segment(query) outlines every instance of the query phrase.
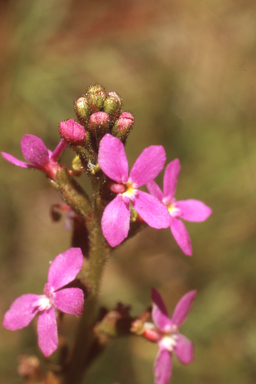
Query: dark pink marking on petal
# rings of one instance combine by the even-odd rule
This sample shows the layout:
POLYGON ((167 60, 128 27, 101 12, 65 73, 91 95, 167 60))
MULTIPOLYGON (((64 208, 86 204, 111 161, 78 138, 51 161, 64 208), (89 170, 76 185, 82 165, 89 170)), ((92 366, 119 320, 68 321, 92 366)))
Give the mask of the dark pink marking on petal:
POLYGON ((197 292, 196 290, 192 290, 183 296, 177 304, 174 311, 173 315, 171 319, 172 323, 178 327, 181 326, 186 319, 189 311, 192 305, 197 292))
POLYGON ((135 209, 146 223, 150 226, 157 229, 169 227, 171 218, 168 210, 166 206, 153 196, 149 194, 142 191, 137 190, 137 193, 132 203, 135 209))
POLYGON ((200 222, 204 221, 209 217, 212 212, 211 208, 206 205, 202 202, 198 200, 191 199, 187 199, 189 200, 177 201, 175 205, 181 210, 181 211, 179 215, 182 219, 193 222, 200 222))
POLYGON ((60 310, 63 312, 73 315, 81 316, 83 311, 84 299, 84 294, 82 290, 78 288, 66 288, 61 290, 60 290, 55 293, 54 305, 60 310))
POLYGON ((180 362, 185 365, 192 363, 194 359, 194 349, 193 345, 191 341, 181 334, 178 334, 177 337, 177 344, 173 349, 173 350, 177 357, 180 362))
POLYGON ((20 160, 9 154, 4 152, 1 152, 2 155, 4 159, 5 159, 9 162, 17 166, 24 168, 34 168, 36 167, 32 165, 20 160))
POLYGON ((164 176, 163 185, 163 189, 164 195, 165 197, 169 197, 170 199, 174 196, 176 189, 178 178, 181 168, 179 159, 175 159, 167 165, 164 176))
POLYGON ((32 305, 39 300, 42 296, 31 294, 26 294, 17 298, 12 304, 9 310, 5 313, 3 323, 4 327, 10 330, 15 330, 23 328, 27 326, 32 320, 38 312, 38 307, 32 305))
POLYGON ((125 153, 125 149, 123 143, 117 138, 107 133, 102 139, 99 146, 98 161, 100 167, 105 174, 110 178, 115 181, 119 183, 126 182, 128 179, 128 161, 125 153))
POLYGON ((172 323, 169 317, 167 309, 161 295, 160 294, 155 288, 151 288, 151 297, 153 305, 152 312, 152 317, 153 321, 157 327, 159 329, 163 332, 168 332, 172 323))
POLYGON ((147 188, 150 194, 155 197, 160 201, 162 202, 163 196, 164 198, 163 193, 160 188, 156 183, 153 179, 152 181, 146 184, 147 188))
POLYGON ((159 349, 154 365, 155 384, 168 384, 169 381, 171 377, 172 371, 172 357, 170 353, 170 352, 165 349, 159 349))
POLYGON ((45 310, 39 313, 37 327, 38 338, 38 342, 39 346, 43 353, 46 357, 50 356, 57 348, 58 344, 58 336, 56 318, 54 307, 52 307, 48 310, 45 310))
POLYGON ((164 148, 161 146, 150 146, 142 151, 141 155, 137 159, 131 170, 130 175, 130 179, 139 187, 148 183, 154 179, 160 173, 164 166, 166 159, 166 154, 164 148))
POLYGON ((128 235, 129 230, 130 226, 130 209, 129 202, 126 203, 123 199, 121 195, 117 195, 116 198, 109 203, 104 210, 101 222, 102 230, 104 236, 108 242, 112 247, 119 245, 128 235))
POLYGON ((190 256, 192 256, 192 250, 191 241, 188 233, 183 223, 180 219, 172 217, 171 222, 170 228, 175 240, 185 255, 190 256))
POLYGON ((83 264, 83 256, 80 248, 71 248, 58 255, 53 261, 50 266, 48 274, 48 283, 55 291, 64 286, 70 282, 75 279, 76 276, 81 269, 83 264))
POLYGON ((33 135, 29 135, 27 134, 25 135, 24 135, 21 141, 21 149, 24 157, 34 165, 38 167, 43 168, 49 161, 49 155, 48 150, 45 145, 41 139, 33 135))

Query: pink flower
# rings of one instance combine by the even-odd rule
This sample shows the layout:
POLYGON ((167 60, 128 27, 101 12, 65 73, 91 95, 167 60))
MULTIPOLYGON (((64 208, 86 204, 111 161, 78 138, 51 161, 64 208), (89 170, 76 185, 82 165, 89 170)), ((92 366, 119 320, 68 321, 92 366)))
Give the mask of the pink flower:
POLYGON ((172 318, 169 318, 167 309, 160 294, 156 289, 152 288, 152 301, 153 305, 152 314, 153 323, 144 323, 144 335, 148 340, 158 343, 159 350, 155 361, 154 368, 155 384, 167 384, 171 378, 172 370, 172 351, 181 363, 186 365, 191 363, 194 358, 192 342, 178 332, 178 327, 182 325, 186 319, 189 311, 193 303, 194 298, 196 294, 196 290, 191 291, 184 295, 178 303, 175 308, 172 318))
POLYGON ((27 134, 23 136, 21 143, 21 148, 24 158, 31 163, 24 162, 5 152, 1 152, 2 155, 6 160, 15 165, 24 168, 34 168, 43 171, 46 175, 52 179, 55 179, 56 173, 60 166, 57 161, 60 156, 67 146, 67 144, 63 138, 53 152, 47 149, 45 145, 41 139, 36 136, 27 134))
POLYGON ((173 235, 178 245, 186 255, 191 256, 192 252, 191 240, 183 222, 178 218, 193 222, 201 222, 206 220, 212 212, 211 208, 206 205, 202 202, 197 200, 191 199, 180 201, 176 201, 174 196, 179 173, 181 168, 179 159, 175 159, 167 165, 164 176, 163 187, 163 193, 154 180, 147 184, 148 191, 167 206, 171 217, 170 228, 173 235))
POLYGON ((65 288, 64 286, 74 280, 78 272, 81 270, 83 262, 83 256, 80 248, 71 248, 56 257, 50 266, 48 274, 48 281, 45 285, 44 291, 44 295, 26 294, 21 296, 14 301, 10 308, 5 314, 3 322, 3 326, 10 330, 16 330, 26 327, 38 312, 38 321, 37 325, 38 341, 39 346, 43 353, 46 357, 50 356, 57 348, 58 344, 58 338, 55 308, 66 313, 79 316, 82 315, 84 300, 84 296, 83 291, 79 288, 65 288))
POLYGON ((143 151, 136 161, 130 172, 130 176, 128 176, 128 161, 125 152, 124 146, 120 140, 107 133, 100 142, 98 158, 98 162, 103 172, 111 179, 116 181, 109 184, 110 189, 118 195, 106 206, 103 214, 101 224, 104 237, 112 247, 120 244, 128 235, 130 224, 130 201, 134 208, 145 222, 150 226, 154 228, 167 228, 170 224, 170 217, 168 211, 165 206, 154 197, 147 193, 138 190, 138 188, 154 179, 163 168, 166 158, 165 152, 163 146, 151 146, 143 150, 143 151))

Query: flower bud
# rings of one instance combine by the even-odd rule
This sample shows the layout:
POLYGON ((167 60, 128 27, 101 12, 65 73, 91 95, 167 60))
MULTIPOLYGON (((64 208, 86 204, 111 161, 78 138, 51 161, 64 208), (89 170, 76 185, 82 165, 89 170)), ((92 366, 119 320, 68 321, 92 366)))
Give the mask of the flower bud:
POLYGON ((103 108, 104 102, 104 97, 103 97, 99 94, 88 94, 88 102, 91 114, 99 111, 103 108))
POLYGON ((90 117, 89 127, 91 132, 96 136, 98 132, 101 135, 103 135, 109 132, 109 116, 107 113, 103 112, 100 111, 100 112, 93 113, 90 117))
POLYGON ((91 86, 88 88, 86 93, 87 95, 92 94, 97 94, 99 95, 105 100, 107 96, 106 92, 104 87, 98 84, 91 86))
POLYGON ((86 132, 84 128, 84 127, 77 123, 72 119, 68 119, 70 120, 60 122, 59 127, 59 133, 64 139, 68 144, 74 145, 78 145, 83 146, 85 142, 86 138, 86 132))
POLYGON ((133 126, 134 122, 134 118, 132 114, 128 112, 123 112, 116 121, 112 129, 111 133, 112 135, 117 137, 123 142, 125 141, 127 137, 133 126))
POLYGON ((75 101, 74 106, 75 112, 80 123, 86 126, 90 115, 90 110, 87 97, 83 96, 81 97, 75 101))
POLYGON ((110 115, 111 120, 113 123, 118 116, 120 112, 122 104, 122 100, 120 96, 115 92, 109 92, 107 97, 104 103, 104 105, 103 109, 106 113, 110 115))

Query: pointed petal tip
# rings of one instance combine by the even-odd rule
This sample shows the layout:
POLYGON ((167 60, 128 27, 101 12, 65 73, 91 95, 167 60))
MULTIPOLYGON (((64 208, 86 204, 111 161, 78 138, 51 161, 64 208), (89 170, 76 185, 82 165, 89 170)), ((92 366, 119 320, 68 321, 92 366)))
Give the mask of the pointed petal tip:
POLYGON ((172 323, 176 325, 178 327, 182 325, 185 321, 187 317, 191 307, 194 301, 194 299, 197 293, 197 290, 192 290, 187 293, 180 299, 175 308, 171 319, 172 323))
POLYGON ((16 158, 13 156, 7 153, 3 152, 1 152, 2 157, 6 160, 14 165, 24 168, 34 168, 34 166, 16 158))

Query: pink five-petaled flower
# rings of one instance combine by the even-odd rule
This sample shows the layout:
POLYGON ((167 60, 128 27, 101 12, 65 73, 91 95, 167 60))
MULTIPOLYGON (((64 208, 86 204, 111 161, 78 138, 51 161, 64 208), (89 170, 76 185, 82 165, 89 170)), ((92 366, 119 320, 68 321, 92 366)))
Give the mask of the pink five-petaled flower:
POLYGON ((23 328, 30 323, 37 313, 39 314, 37 326, 38 342, 40 348, 46 357, 50 356, 57 348, 58 344, 58 337, 55 307, 59 310, 66 313, 79 316, 82 315, 84 300, 84 296, 83 291, 79 288, 65 288, 64 286, 73 281, 82 267, 83 261, 83 256, 80 248, 70 248, 55 258, 50 266, 48 274, 48 281, 45 285, 44 291, 44 295, 26 294, 21 296, 14 301, 10 308, 5 314, 3 322, 3 326, 10 330, 15 330, 23 328))
POLYGON ((176 201, 174 197, 178 176, 181 168, 179 159, 175 159, 167 165, 164 176, 163 185, 163 193, 154 180, 147 184, 148 191, 166 205, 169 211, 171 217, 170 228, 173 235, 177 243, 186 256, 192 256, 192 251, 191 240, 184 224, 179 218, 193 222, 201 222, 206 220, 212 212, 211 208, 206 205, 202 202, 197 200, 191 199, 180 201, 176 201))
POLYGON ((130 200, 135 210, 148 225, 154 228, 167 228, 170 224, 170 217, 168 211, 165 206, 154 197, 147 193, 140 191, 137 189, 155 178, 162 169, 166 160, 165 152, 163 146, 151 146, 143 150, 133 166, 128 177, 129 166, 123 143, 117 138, 107 133, 102 139, 100 143, 98 157, 98 162, 103 172, 111 179, 116 181, 109 184, 110 190, 118 194, 106 207, 103 213, 101 224, 104 237, 112 247, 117 246, 127 237, 130 225, 130 200))
POLYGON ((67 146, 67 144, 63 138, 53 152, 46 148, 46 147, 42 140, 36 136, 27 134, 22 137, 21 144, 21 150, 25 159, 31 163, 27 163, 22 161, 7 153, 1 152, 2 155, 6 160, 15 165, 24 168, 33 168, 38 169, 42 171, 49 177, 54 180, 56 176, 57 171, 60 166, 57 161, 60 156, 67 146))
POLYGON ((152 314, 153 323, 144 323, 144 335, 148 340, 158 343, 159 350, 155 361, 154 368, 155 384, 167 384, 171 378, 172 370, 172 352, 174 352, 180 362, 186 365, 191 363, 194 359, 193 346, 192 342, 178 332, 178 327, 182 325, 186 319, 196 294, 196 290, 190 291, 181 298, 175 308, 172 318, 169 318, 167 309, 160 294, 156 289, 152 288, 152 301, 153 305, 152 314))

